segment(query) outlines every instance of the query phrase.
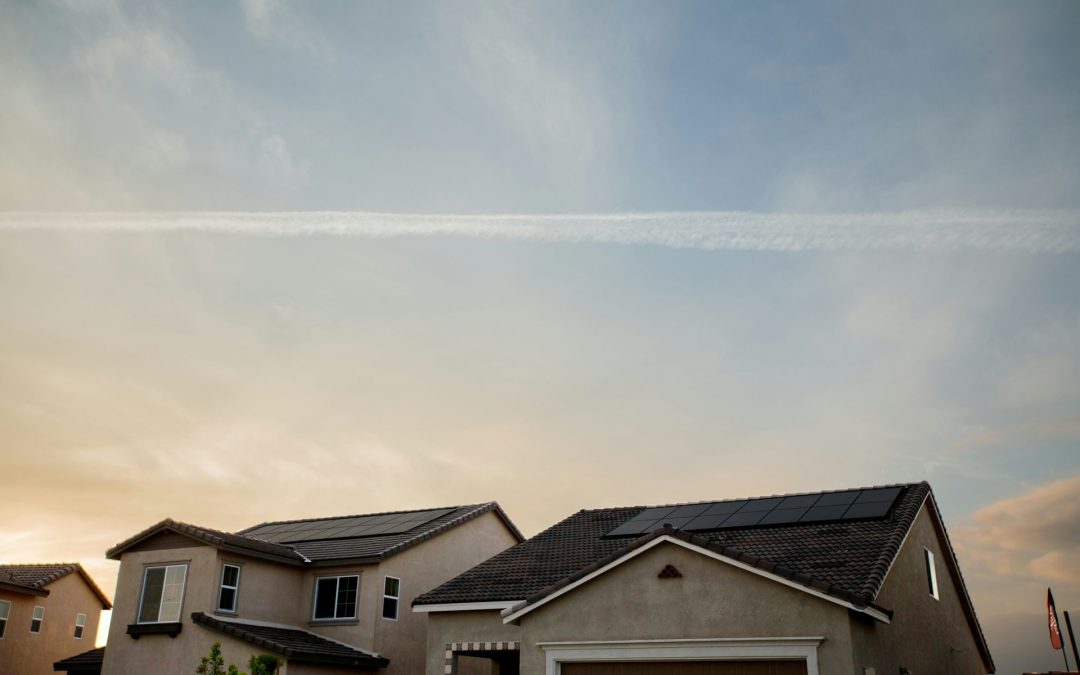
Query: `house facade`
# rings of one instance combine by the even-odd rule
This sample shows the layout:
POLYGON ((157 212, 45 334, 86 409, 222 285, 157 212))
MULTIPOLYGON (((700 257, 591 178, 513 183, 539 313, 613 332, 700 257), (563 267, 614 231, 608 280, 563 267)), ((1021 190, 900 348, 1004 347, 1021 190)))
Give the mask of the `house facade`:
POLYGON ((120 561, 116 598, 102 672, 111 675, 141 672, 192 672, 214 642, 220 642, 225 660, 245 670, 251 654, 275 654, 287 675, 328 674, 372 670, 400 674, 423 673, 428 617, 408 611, 417 594, 436 586, 522 540, 522 536, 496 502, 466 506, 261 524, 236 533, 225 533, 166 519, 111 549, 106 556, 120 561))
POLYGON ((0 675, 40 675, 53 672, 53 663, 58 660, 93 648, 102 610, 111 608, 110 601, 78 562, 53 564, 0 564, 0 675))
POLYGON ((412 610, 429 616, 427 674, 574 675, 740 675, 988 673, 995 669, 930 488, 925 482, 836 491, 687 504, 582 511, 416 599, 412 610))

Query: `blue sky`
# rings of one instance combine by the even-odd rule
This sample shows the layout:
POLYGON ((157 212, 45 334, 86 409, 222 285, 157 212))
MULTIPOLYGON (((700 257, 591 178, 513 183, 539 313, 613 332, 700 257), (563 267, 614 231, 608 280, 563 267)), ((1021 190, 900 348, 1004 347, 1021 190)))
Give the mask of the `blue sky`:
POLYGON ((1077 607, 1080 506, 1080 121, 1080 7, 1075 3, 520 3, 56 2, 0 2, 0 429, 5 439, 2 522, 12 523, 27 503, 40 505, 34 527, 0 528, 0 547, 24 560, 78 558, 111 588, 116 566, 100 560, 104 549, 163 516, 230 530, 270 519, 498 500, 529 534, 583 507, 711 499, 926 479, 936 491, 1001 673, 1060 666, 1046 644, 1041 594, 1052 584, 1061 607, 1077 607), (208 486, 225 501, 192 500, 208 486))

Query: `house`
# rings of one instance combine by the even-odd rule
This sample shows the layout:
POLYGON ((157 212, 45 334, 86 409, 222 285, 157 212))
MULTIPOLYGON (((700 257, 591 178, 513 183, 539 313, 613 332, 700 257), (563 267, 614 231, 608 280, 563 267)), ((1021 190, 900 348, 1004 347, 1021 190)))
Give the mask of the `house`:
POLYGON ((415 599, 412 611, 429 615, 427 675, 458 675, 477 672, 522 675, 855 674, 859 675, 948 673, 954 675, 993 672, 994 666, 929 484, 910 484, 699 503, 583 510, 415 599))
POLYGON ((373 670, 389 674, 410 674, 423 672, 427 617, 408 611, 410 601, 423 590, 429 590, 524 539, 498 504, 493 502, 456 507, 264 523, 232 534, 166 519, 108 550, 107 557, 121 562, 103 670, 107 674, 192 672, 214 642, 221 642, 224 659, 246 671, 250 655, 276 654, 288 675, 329 674, 373 670))
POLYGON ((54 563, 50 564, 0 564, 0 675, 35 675, 53 672, 53 663, 57 660, 92 648, 96 638, 101 610, 111 608, 110 601, 79 563, 54 563))

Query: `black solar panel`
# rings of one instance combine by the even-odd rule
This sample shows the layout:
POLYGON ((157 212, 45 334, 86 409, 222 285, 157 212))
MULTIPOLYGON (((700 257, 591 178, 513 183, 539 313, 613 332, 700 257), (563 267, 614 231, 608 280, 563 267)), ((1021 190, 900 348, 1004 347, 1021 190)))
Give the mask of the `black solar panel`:
POLYGON ((785 525, 882 518, 887 516, 903 488, 873 488, 829 493, 775 497, 647 508, 630 520, 608 533, 609 537, 640 535, 664 526, 690 531, 702 531, 768 525, 785 525))
POLYGON ((263 526, 247 531, 244 535, 276 543, 286 543, 327 539, 334 539, 404 533, 449 513, 453 509, 436 509, 425 511, 344 518, 337 518, 273 524, 263 526))

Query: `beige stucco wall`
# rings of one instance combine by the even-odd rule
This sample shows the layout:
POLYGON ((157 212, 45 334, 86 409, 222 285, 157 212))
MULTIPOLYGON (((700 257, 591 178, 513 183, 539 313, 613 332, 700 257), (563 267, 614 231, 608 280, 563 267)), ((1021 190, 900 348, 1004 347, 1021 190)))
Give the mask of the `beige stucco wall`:
POLYGON ((539 642, 706 638, 777 637, 825 637, 818 651, 820 673, 852 673, 851 642, 848 609, 673 544, 661 544, 522 617, 519 626, 503 624, 499 611, 446 612, 430 613, 426 675, 443 675, 447 642, 512 640, 521 642, 521 675, 543 675, 546 658, 539 642), (657 579, 658 572, 670 563, 684 574, 680 579, 657 579))
POLYGON ((795 637, 824 636, 818 651, 820 673, 852 673, 851 644, 848 609, 671 543, 661 544, 522 617, 521 675, 543 675, 546 655, 536 643, 554 641, 609 641, 693 638, 795 637), (657 574, 670 563, 684 575, 680 579, 658 579, 657 574))
POLYGON ((294 624, 333 639, 368 650, 375 651, 374 638, 375 617, 373 607, 380 592, 377 565, 348 565, 304 570, 300 603, 294 624), (359 593, 356 619, 343 621, 314 621, 312 618, 315 583, 317 578, 327 576, 355 575, 359 575, 359 593))
POLYGON ((884 583, 876 602, 896 612, 890 625, 853 623, 856 665, 874 667, 878 673, 896 673, 901 666, 917 674, 945 673, 959 675, 986 673, 976 642, 964 615, 956 583, 949 573, 941 546, 929 512, 924 504, 884 583), (932 550, 935 558, 940 600, 935 600, 929 593, 924 558, 924 549, 932 550))
POLYGON ((485 611, 437 612, 426 613, 428 623, 426 675, 444 675, 445 661, 445 645, 456 642, 471 642, 521 641, 521 629, 519 625, 503 624, 499 610, 485 611))
POLYGON ((250 655, 264 651, 192 623, 190 616, 194 611, 214 615, 219 587, 222 557, 232 562, 242 562, 241 593, 241 606, 249 618, 271 621, 296 612, 290 605, 290 588, 295 588, 299 572, 284 566, 268 565, 260 561, 219 554, 217 549, 188 540, 190 546, 152 550, 132 550, 123 554, 117 582, 113 614, 110 626, 103 672, 107 675, 129 675, 171 672, 192 672, 215 641, 221 642, 228 663, 235 663, 245 669, 250 655), (187 562, 188 568, 181 612, 182 631, 175 638, 164 635, 145 635, 136 640, 126 634, 128 626, 136 622, 144 572, 146 566, 187 562), (263 580, 255 571, 266 571, 269 576, 263 580), (268 599, 258 599, 256 591, 264 592, 268 599))
POLYGON ((436 587, 517 543, 516 538, 496 513, 489 512, 388 559, 379 566, 376 582, 377 592, 374 609, 376 651, 390 659, 391 665, 386 671, 388 675, 417 675, 424 672, 426 656, 424 647, 427 642, 428 614, 411 612, 411 603, 415 597, 436 587), (381 619, 383 579, 386 575, 401 579, 401 595, 397 622, 381 619))
POLYGON ((0 599, 12 602, 4 639, 0 639, 0 675, 42 675, 54 673, 53 662, 93 649, 102 607, 101 602, 78 573, 71 573, 47 586, 49 596, 41 597, 0 591, 0 599), (33 608, 40 605, 46 609, 40 633, 30 633, 33 608), (73 638, 77 613, 86 613, 87 619, 82 639, 73 638))

